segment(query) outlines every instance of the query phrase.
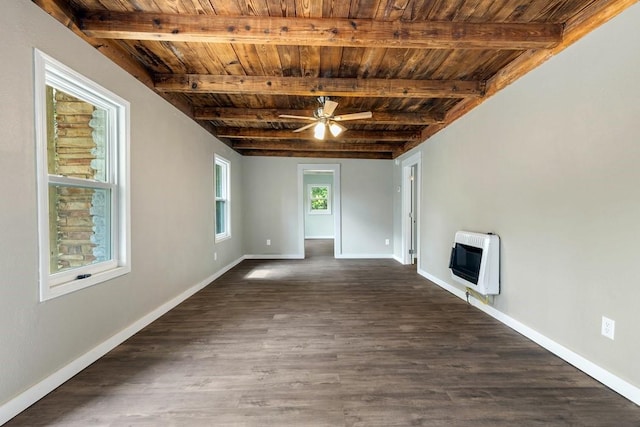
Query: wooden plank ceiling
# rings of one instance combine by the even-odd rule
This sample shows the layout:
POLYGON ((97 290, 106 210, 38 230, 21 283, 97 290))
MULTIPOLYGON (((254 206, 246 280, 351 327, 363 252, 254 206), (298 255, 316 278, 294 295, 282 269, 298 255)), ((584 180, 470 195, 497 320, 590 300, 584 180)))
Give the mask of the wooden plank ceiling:
POLYGON ((630 6, 638 0, 67 0, 33 0, 34 2, 242 155, 392 159, 411 149, 559 51, 630 6), (297 133, 292 130, 314 122, 280 117, 280 114, 313 117, 322 96, 338 103, 335 116, 371 110, 372 118, 340 122, 347 130, 335 138, 328 131, 325 140, 314 139, 312 128, 297 133))

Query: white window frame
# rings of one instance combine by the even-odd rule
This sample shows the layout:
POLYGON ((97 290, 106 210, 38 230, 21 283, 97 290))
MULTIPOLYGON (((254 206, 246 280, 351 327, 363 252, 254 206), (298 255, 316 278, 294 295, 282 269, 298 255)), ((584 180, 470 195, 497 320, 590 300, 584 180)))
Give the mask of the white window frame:
POLYGON ((308 184, 308 213, 314 215, 330 215, 332 211, 332 206, 331 201, 332 197, 331 184, 308 184), (315 200, 312 196, 313 194, 313 189, 318 187, 327 188, 327 209, 312 209, 312 201, 315 200))
POLYGON ((40 51, 34 48, 35 76, 34 80, 36 139, 36 150, 38 201, 39 263, 40 275, 39 279, 40 301, 44 301, 95 285, 125 274, 131 271, 129 164, 130 103, 40 51), (88 188, 103 188, 111 190, 110 209, 110 235, 111 259, 109 260, 50 274, 49 205, 49 184, 55 184, 88 188), (106 182, 95 181, 49 174, 47 160, 47 106, 46 89, 47 85, 53 87, 107 111, 106 146, 106 182))
POLYGON ((231 238, 230 195, 231 167, 230 161, 216 154, 214 157, 214 197, 215 201, 214 212, 214 221, 215 241, 217 242, 231 238), (220 233, 217 232, 217 202, 224 202, 224 219, 225 217, 224 231, 220 233), (222 184, 221 186, 223 194, 218 196, 217 191, 216 173, 215 168, 219 166, 222 168, 223 174, 222 184))

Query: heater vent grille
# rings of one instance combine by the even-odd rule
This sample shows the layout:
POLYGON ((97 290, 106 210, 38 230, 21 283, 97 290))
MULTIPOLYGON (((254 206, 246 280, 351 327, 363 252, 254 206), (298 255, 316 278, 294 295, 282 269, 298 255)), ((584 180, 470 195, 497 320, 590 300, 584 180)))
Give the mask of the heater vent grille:
POLYGON ((486 239, 484 235, 478 235, 475 233, 459 232, 456 238, 456 242, 457 242, 471 246, 482 248, 484 247, 486 239))

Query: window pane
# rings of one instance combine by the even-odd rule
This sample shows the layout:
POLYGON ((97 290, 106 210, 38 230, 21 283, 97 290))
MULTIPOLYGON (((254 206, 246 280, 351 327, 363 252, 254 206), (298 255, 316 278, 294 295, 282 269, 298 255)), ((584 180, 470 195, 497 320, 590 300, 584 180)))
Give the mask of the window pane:
POLYGON ((328 208, 328 201, 325 199, 318 199, 316 200, 312 200, 311 205, 311 209, 314 210, 327 210, 328 208))
POLYGON ((107 111, 47 85, 47 136, 48 174, 94 180, 105 182, 107 178, 106 167, 106 149, 107 111))
POLYGON ((312 187, 311 191, 312 193, 312 198, 316 199, 317 198, 322 198, 326 199, 328 195, 328 187, 312 187))
POLYGON ((223 169, 221 165, 217 164, 215 166, 215 195, 218 199, 223 197, 223 169))
POLYGON ((82 188, 57 185, 49 185, 50 241, 50 273, 54 273, 88 265, 112 259, 110 244, 110 190, 105 189, 82 188))
POLYGON ((226 201, 216 201, 216 234, 226 233, 226 201))
POLYGON ((309 185, 310 199, 310 211, 314 213, 329 213, 330 209, 330 204, 329 195, 330 187, 326 185, 309 185))

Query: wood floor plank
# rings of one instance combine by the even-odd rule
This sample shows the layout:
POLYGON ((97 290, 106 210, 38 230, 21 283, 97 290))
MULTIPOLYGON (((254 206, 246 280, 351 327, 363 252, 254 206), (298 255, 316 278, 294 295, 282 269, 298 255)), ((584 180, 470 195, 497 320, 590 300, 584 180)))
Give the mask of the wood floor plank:
POLYGON ((507 327, 417 275, 414 267, 400 265, 391 260, 334 260, 332 241, 308 241, 306 260, 246 260, 10 421, 6 426, 386 426, 640 426, 640 408, 507 327))

